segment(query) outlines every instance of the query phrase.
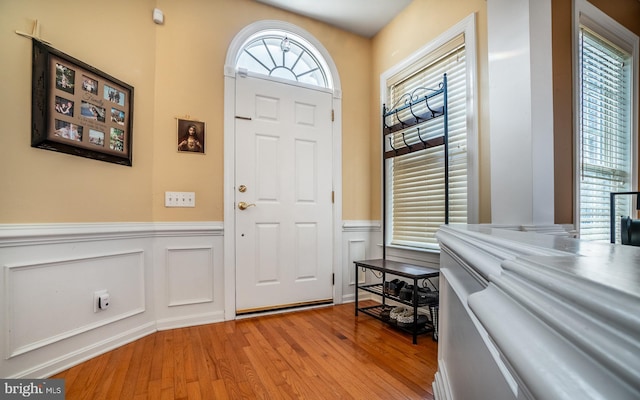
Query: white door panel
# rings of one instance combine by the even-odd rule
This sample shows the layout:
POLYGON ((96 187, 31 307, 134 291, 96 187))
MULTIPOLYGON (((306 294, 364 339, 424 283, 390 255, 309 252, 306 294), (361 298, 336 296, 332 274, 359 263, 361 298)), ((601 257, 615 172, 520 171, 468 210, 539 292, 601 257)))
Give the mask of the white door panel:
POLYGON ((331 93, 250 77, 239 77, 236 81, 236 114, 243 119, 236 119, 236 204, 243 202, 256 205, 243 210, 236 209, 236 308, 238 312, 277 307, 332 299, 332 170, 331 93), (237 191, 241 184, 247 187, 246 192, 237 191))

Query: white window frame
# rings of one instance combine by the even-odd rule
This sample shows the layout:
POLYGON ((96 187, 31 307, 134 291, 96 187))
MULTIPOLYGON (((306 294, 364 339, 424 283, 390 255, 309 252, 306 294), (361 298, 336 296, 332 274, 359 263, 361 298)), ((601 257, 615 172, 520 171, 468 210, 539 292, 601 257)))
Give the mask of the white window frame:
POLYGON ((580 25, 585 26, 631 54, 631 124, 631 148, 632 152, 631 161, 631 191, 637 191, 638 172, 638 81, 640 42, 638 36, 586 0, 574 0, 573 19, 573 47, 572 51, 573 61, 573 99, 574 119, 573 123, 574 141, 574 222, 576 229, 580 233, 580 168, 579 164, 580 156, 579 140, 580 130, 580 101, 579 52, 580 46, 579 39, 580 25))
MULTIPOLYGON (((468 200, 467 219, 469 224, 478 223, 479 205, 478 128, 477 67, 476 26, 476 13, 468 16, 427 44, 393 67, 381 74, 380 79, 380 108, 387 102, 389 81, 393 77, 405 71, 411 71, 417 63, 439 48, 462 34, 464 35, 467 67, 467 134, 467 151, 468 163, 467 167, 468 177, 467 188, 468 200)), ((390 234, 388 238, 383 238, 389 255, 409 260, 422 258, 420 253, 439 253, 439 250, 434 250, 419 248, 409 248, 390 245, 390 234)), ((388 174, 388 163, 382 162, 382 174, 388 174)), ((384 222, 389 228, 392 215, 388 212, 384 222)), ((386 191, 391 192, 390 180, 386 191)), ((387 201, 387 209, 391 208, 391 202, 387 201)), ((381 193, 389 199, 388 193, 381 193)), ((382 126, 379 135, 382 136, 382 126)))
MULTIPOLYGON (((240 69, 238 65, 240 59, 248 45, 259 39, 266 39, 272 37, 279 37, 288 38, 300 48, 303 53, 308 53, 314 61, 324 78, 323 83, 316 86, 323 88, 333 89, 332 75, 329 67, 322 54, 317 50, 315 46, 302 36, 290 30, 280 29, 266 29, 255 33, 245 40, 241 47, 241 51, 238 53, 236 61, 236 68, 240 69)), ((282 80, 290 80, 295 83, 305 86, 315 87, 315 85, 308 83, 304 84, 297 78, 294 80, 289 77, 282 80)), ((271 73, 267 74, 261 69, 249 72, 254 72, 260 75, 266 75, 272 77, 271 73)), ((278 53, 278 59, 273 62, 278 66, 282 65, 280 58, 283 53, 278 53)), ((287 63, 286 67, 290 66, 287 63)))

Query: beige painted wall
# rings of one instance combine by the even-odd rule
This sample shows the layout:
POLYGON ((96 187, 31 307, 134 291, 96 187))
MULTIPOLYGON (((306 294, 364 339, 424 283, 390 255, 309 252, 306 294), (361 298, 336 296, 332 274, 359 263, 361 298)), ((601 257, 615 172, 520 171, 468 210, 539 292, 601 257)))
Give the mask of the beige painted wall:
MULTIPOLYGON (((113 0, 109 2, 90 0, 82 2, 82 14, 78 14, 79 2, 68 0, 0 0, 0 46, 3 50, 3 67, 0 71, 0 116, 4 126, 0 135, 0 223, 175 221, 221 221, 223 217, 223 65, 229 43, 241 28, 260 19, 278 19, 298 25, 313 34, 332 55, 341 75, 343 99, 343 218, 347 220, 380 219, 380 130, 379 75, 473 12, 477 13, 478 43, 480 186, 480 222, 490 222, 490 186, 486 6, 486 0, 458 0, 454 2, 416 0, 372 41, 309 19, 247 0, 113 0), (133 168, 30 148, 31 41, 15 34, 15 30, 30 31, 34 20, 40 20, 42 37, 64 52, 135 86, 133 168), (206 155, 176 153, 176 117, 188 117, 207 122, 206 155), (195 191, 196 209, 166 209, 163 205, 164 191, 195 191), (165 11, 165 26, 156 26, 151 20, 151 11, 156 5, 165 11)), ((571 0, 553 0, 555 193, 556 223, 573 222, 572 187, 571 59, 566 50, 570 47, 571 0)), ((636 0, 593 0, 596 4, 630 29, 640 34, 640 3, 636 0)))
POLYGON ((141 0, 89 1, 1 0, 0 5, 0 43, 5 61, 0 73, 2 119, 5 123, 0 139, 0 182, 3 194, 0 198, 0 223, 175 221, 221 221, 223 217, 223 68, 228 46, 236 34, 248 24, 263 19, 278 19, 295 24, 310 32, 327 48, 336 63, 342 83, 343 105, 343 218, 369 220, 369 118, 371 41, 316 21, 247 0, 141 0), (15 30, 30 31, 34 19, 40 20, 42 36, 57 48, 135 87, 133 161, 131 168, 34 148, 30 148, 31 41, 14 34, 15 30), (188 117, 206 122, 206 155, 176 153, 176 117, 188 117), (164 208, 164 191, 196 191, 196 209, 164 208), (157 26, 151 20, 152 9, 157 6, 165 12, 165 25, 157 26))
POLYGON ((239 31, 253 22, 266 19, 286 21, 305 29, 319 40, 332 56, 341 76, 343 99, 343 218, 348 219, 368 219, 370 214, 368 207, 369 180, 368 171, 368 153, 361 143, 366 143, 369 130, 368 119, 370 40, 337 29, 313 20, 247 0, 185 1, 159 0, 158 5, 165 13, 165 24, 157 29, 156 124, 154 199, 153 204, 155 220, 223 220, 223 107, 223 67, 229 45, 239 31), (186 115, 207 123, 206 155, 177 153, 175 149, 175 117, 186 115), (196 209, 167 209, 162 206, 163 191, 196 191, 196 209))
POLYGON ((479 189, 479 222, 484 223, 491 222, 490 207, 490 174, 488 110, 487 31, 486 0, 458 0, 454 1, 422 0, 414 0, 407 8, 373 39, 373 70, 371 84, 373 90, 370 109, 371 115, 372 137, 370 150, 371 158, 372 184, 371 208, 373 213, 372 218, 380 218, 381 208, 381 195, 374 195, 381 192, 381 163, 380 150, 381 142, 379 138, 381 130, 380 103, 380 75, 424 46, 457 23, 471 14, 476 13, 477 42, 478 58, 479 125, 480 184, 479 189))
POLYGON ((111 1, 89 0, 81 2, 69 0, 1 0, 0 5, 0 46, 3 64, 0 70, 0 118, 3 122, 0 137, 0 223, 96 222, 125 221, 149 221, 153 218, 150 204, 153 173, 153 146, 155 50, 155 27, 149 16, 154 0, 115 0, 111 1), (40 21, 42 37, 60 50, 135 87, 133 168, 83 158, 30 147, 31 101, 31 40, 14 34, 16 30, 30 32, 35 19, 40 21))

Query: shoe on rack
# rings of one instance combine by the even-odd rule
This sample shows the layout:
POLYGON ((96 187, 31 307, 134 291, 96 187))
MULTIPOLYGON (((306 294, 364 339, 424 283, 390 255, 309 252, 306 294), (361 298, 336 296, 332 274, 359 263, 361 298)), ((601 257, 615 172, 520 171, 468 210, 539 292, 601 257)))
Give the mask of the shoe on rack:
MULTIPOLYGON (((414 326, 414 313, 410 310, 406 310, 406 312, 401 315, 398 315, 397 320, 398 326, 404 327, 406 328, 410 328, 414 326)), ((426 324, 428 319, 426 315, 418 314, 417 318, 417 323, 418 329, 426 324)))
POLYGON ((398 316, 406 312, 407 310, 405 307, 399 306, 394 308, 390 311, 390 319, 395 320, 397 320, 398 316))

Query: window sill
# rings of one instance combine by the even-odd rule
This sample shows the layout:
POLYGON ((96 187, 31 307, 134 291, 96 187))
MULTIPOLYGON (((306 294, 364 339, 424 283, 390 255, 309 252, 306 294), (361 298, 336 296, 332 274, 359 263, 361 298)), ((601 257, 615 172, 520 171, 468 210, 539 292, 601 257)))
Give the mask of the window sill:
POLYGON ((440 252, 439 248, 421 248, 396 245, 387 245, 386 250, 387 258, 399 261, 436 268, 439 267, 440 252))
POLYGON ((414 252, 421 253, 440 254, 440 247, 428 248, 406 246, 392 244, 388 244, 390 245, 386 245, 387 249, 396 249, 404 251, 409 251, 414 252))

